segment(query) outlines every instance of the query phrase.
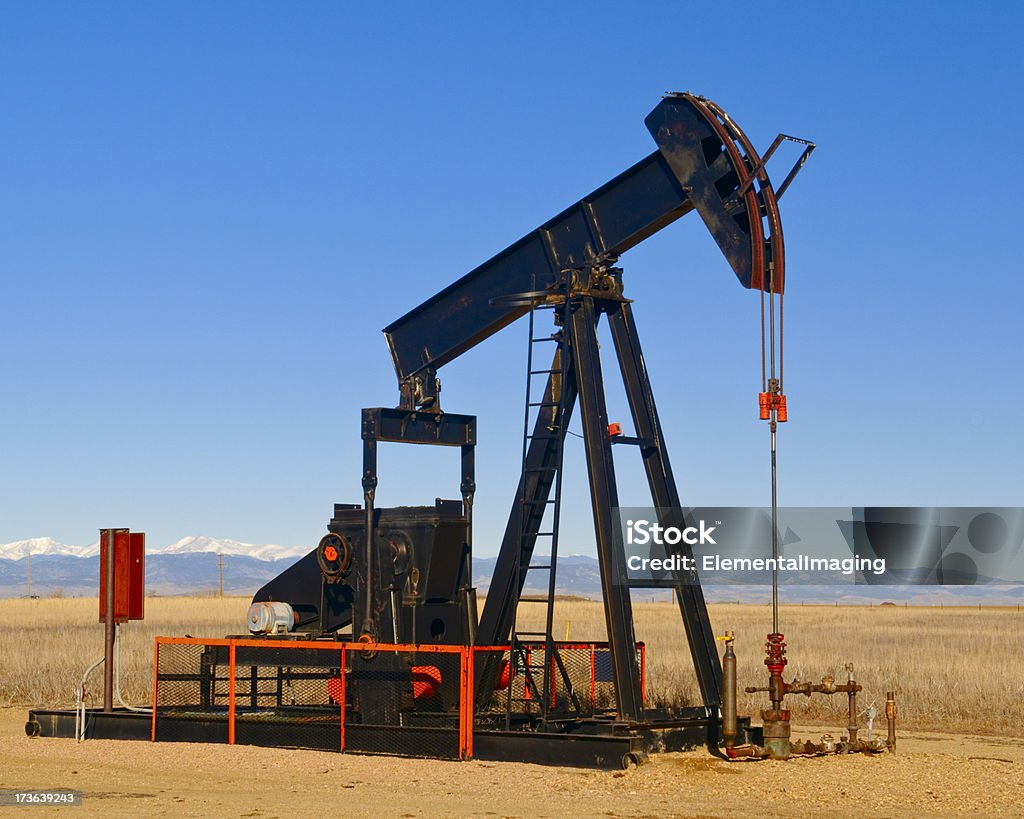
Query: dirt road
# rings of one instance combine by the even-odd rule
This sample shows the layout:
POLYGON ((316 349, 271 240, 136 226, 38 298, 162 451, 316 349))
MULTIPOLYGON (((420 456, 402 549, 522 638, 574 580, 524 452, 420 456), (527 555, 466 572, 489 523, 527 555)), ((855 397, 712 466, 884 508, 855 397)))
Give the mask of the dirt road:
MULTIPOLYGON (((319 815, 381 816, 651 816, 720 817, 761 815, 795 817, 854 815, 866 817, 1024 816, 1024 739, 911 734, 900 737, 898 754, 873 757, 795 759, 788 762, 726 763, 699 752, 659 755, 640 767, 624 772, 600 772, 509 763, 427 761, 237 746, 92 740, 78 745, 72 740, 30 739, 24 735, 25 709, 0 709, 0 788, 73 788, 85 793, 81 808, 0 808, 1 815, 127 816, 280 817, 319 815)), ((801 738, 818 737, 820 729, 793 732, 801 738)))

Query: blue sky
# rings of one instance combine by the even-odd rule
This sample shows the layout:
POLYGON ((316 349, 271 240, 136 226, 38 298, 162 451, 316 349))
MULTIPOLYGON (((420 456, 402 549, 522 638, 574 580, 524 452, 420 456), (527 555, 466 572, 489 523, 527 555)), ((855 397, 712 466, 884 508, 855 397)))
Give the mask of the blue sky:
MULTIPOLYGON (((720 102, 763 149, 779 130, 816 140, 821 147, 781 203, 788 250, 787 384, 792 422, 780 434, 780 501, 787 505, 908 504, 1020 505, 1024 448, 1019 329, 1024 293, 1020 255, 1021 13, 1007 4, 848 4, 843 7, 653 3, 390 4, 386 3, 7 3, 0 28, 0 306, 0 446, 0 542, 45 535, 82 545, 102 526, 147 530, 154 546, 197 533, 261 542, 316 544, 335 502, 359 502, 359 408, 397 403, 397 384, 380 328, 655 148, 642 120, 666 90, 692 90, 720 102)), ((768 503, 768 431, 755 417, 760 378, 758 299, 740 287, 698 218, 692 214, 622 258, 683 498, 696 504, 761 505, 768 503)), ((445 408, 480 415, 477 551, 495 553, 519 467, 525 327, 517 324, 441 371, 445 408)), ((386 449, 381 455, 381 504, 416 504, 458 495, 457 463, 452 452, 386 449)), ((589 509, 578 442, 569 456, 565 539, 572 551, 590 551, 589 509)), ((621 457, 622 502, 644 503, 639 467, 621 457)), ((620 395, 611 392, 611 415, 626 420, 620 395)))

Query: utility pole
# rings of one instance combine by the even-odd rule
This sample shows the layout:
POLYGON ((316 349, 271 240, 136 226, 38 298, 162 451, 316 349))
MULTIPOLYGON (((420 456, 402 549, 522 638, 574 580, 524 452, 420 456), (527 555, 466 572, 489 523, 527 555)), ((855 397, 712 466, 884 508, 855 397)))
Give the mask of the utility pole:
POLYGON ((219 596, 223 598, 223 554, 218 552, 219 576, 219 596))
POLYGON ((31 587, 31 550, 29 549, 27 556, 27 594, 30 599, 32 594, 31 587))

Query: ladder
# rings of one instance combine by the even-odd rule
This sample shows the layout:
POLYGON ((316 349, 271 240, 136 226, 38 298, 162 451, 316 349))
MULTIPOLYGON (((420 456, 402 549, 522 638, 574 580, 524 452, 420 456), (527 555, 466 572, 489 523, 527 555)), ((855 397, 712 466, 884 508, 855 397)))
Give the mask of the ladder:
POLYGON ((570 358, 568 323, 571 309, 572 271, 565 271, 564 291, 536 291, 534 277, 529 295, 527 365, 522 452, 522 473, 524 477, 518 502, 520 506, 519 553, 517 559, 510 647, 511 673, 523 672, 523 698, 514 698, 511 677, 506 702, 506 727, 510 726, 513 701, 527 706, 527 711, 537 706, 542 723, 547 721, 549 713, 555 706, 554 677, 556 669, 561 675, 568 699, 578 712, 579 704, 553 637, 553 629, 564 447, 565 443, 566 391, 565 379, 570 358), (538 469, 554 474, 553 496, 541 501, 526 498, 527 474, 538 469), (527 456, 531 442, 538 439, 549 440, 556 451, 553 466, 529 468, 527 456), (545 605, 544 631, 524 631, 519 628, 519 608, 519 604, 545 605), (547 572, 546 594, 523 595, 522 590, 529 571, 547 572), (536 312, 540 310, 553 310, 555 329, 550 334, 538 336, 536 312), (551 367, 537 369, 535 349, 551 344, 555 345, 551 367), (524 564, 522 559, 523 547, 529 538, 535 538, 530 561, 524 564), (544 428, 537 424, 537 415, 552 411, 553 423, 544 428), (552 388, 543 390, 540 399, 536 398, 536 382, 542 376, 552 388), (549 543, 547 559, 537 553, 536 542, 542 539, 549 543), (531 531, 530 521, 539 514, 540 524, 537 531, 531 531), (543 661, 536 661, 538 643, 543 643, 543 661), (544 506, 538 514, 537 506, 544 506))

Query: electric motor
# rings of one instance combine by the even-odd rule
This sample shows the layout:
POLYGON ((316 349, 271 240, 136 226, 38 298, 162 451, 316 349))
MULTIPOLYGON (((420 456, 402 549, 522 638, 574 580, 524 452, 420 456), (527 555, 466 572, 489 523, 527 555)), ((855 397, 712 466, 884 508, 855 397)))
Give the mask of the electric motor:
POLYGON ((254 634, 278 634, 290 632, 294 628, 296 617, 293 609, 287 602, 265 602, 252 603, 249 608, 248 615, 248 627, 250 632, 254 634))

